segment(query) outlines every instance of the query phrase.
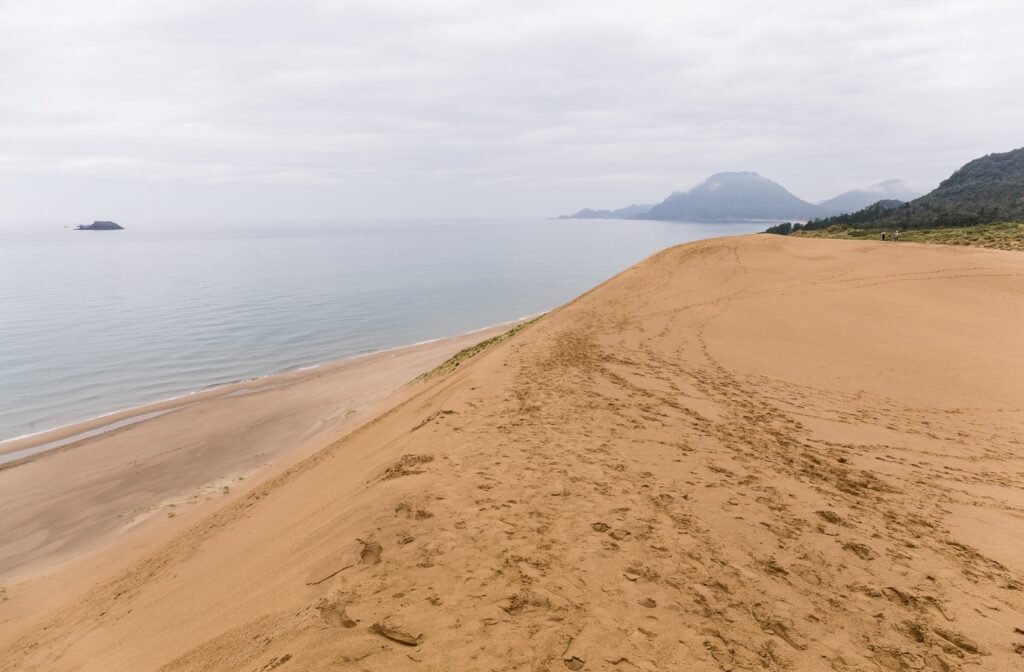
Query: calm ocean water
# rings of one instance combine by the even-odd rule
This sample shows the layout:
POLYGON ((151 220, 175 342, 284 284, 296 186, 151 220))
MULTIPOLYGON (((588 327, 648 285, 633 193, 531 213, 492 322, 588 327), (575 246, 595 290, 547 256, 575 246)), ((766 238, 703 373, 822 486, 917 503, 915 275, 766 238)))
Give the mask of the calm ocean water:
POLYGON ((0 439, 27 434, 215 385, 454 334, 544 311, 563 303, 656 250, 684 241, 763 230, 764 224, 711 224, 570 220, 432 221, 353 221, 206 230, 151 229, 139 223, 119 232, 80 232, 67 229, 5 232, 0 242, 0 439))

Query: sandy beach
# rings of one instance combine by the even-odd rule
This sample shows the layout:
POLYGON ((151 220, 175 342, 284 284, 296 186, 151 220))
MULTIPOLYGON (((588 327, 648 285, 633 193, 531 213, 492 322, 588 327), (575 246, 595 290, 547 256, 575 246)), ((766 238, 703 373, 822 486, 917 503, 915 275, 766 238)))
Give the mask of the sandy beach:
POLYGON ((0 573, 25 575, 5 582, 0 614, 0 670, 832 670, 1020 670, 1024 659, 1024 254, 994 250, 761 235, 717 239, 673 247, 638 264, 443 375, 403 385, 456 351, 489 335, 483 333, 282 377, 244 395, 225 392, 1 472, 0 573))
POLYGON ((404 384, 468 346, 511 327, 510 323, 458 336, 329 363, 321 366, 227 385, 175 399, 127 410, 0 445, 0 518, 4 523, 0 554, 0 581, 17 581, 92 551, 117 538, 119 548, 178 527, 244 488, 246 479, 259 477, 343 435, 400 398, 404 384), (27 457, 3 463, 4 458, 27 453, 27 457))

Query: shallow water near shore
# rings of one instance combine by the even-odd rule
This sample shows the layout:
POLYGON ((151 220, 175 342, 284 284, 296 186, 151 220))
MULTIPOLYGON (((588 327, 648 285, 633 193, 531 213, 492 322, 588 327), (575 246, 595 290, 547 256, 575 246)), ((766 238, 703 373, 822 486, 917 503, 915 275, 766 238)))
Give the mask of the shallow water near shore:
POLYGON ((763 229, 764 223, 680 223, 607 220, 447 220, 353 221, 263 224, 248 226, 179 228, 124 221, 125 231, 82 232, 61 228, 5 231, 0 248, 0 440, 37 432, 115 411, 222 384, 460 333, 551 309, 654 252, 670 245, 714 236, 743 234, 763 229))

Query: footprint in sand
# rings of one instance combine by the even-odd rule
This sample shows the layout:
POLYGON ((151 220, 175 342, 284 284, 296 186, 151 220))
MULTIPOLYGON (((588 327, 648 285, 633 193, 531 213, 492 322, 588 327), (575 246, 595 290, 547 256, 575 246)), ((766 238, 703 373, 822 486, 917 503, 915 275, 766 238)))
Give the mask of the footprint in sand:
POLYGON ((390 640, 406 646, 417 646, 423 641, 423 634, 414 634, 407 629, 399 625, 392 624, 385 621, 376 623, 369 627, 371 633, 380 635, 390 640))
POLYGON ((823 519, 832 524, 841 525, 845 523, 845 522, 839 515, 832 511, 828 510, 822 510, 814 512, 823 519))
POLYGON ((373 541, 368 541, 358 540, 363 545, 360 555, 360 564, 367 565, 372 565, 379 564, 381 560, 382 548, 381 544, 373 541))
POLYGON ((326 599, 322 599, 316 606, 324 622, 333 626, 341 626, 345 628, 352 628, 356 626, 357 622, 348 616, 344 605, 338 604, 326 599))
POLYGON ((853 553, 863 560, 872 560, 875 556, 874 551, 869 547, 867 545, 855 542, 847 542, 843 544, 842 548, 853 553))

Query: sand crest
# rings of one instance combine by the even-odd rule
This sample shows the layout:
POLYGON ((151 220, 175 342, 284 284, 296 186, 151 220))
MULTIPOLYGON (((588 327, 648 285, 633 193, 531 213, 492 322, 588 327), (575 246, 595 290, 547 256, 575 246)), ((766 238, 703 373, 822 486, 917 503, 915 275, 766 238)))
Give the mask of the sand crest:
POLYGON ((1024 663, 1024 349, 1024 256, 1013 252, 749 235, 677 246, 641 263, 446 374, 417 384, 409 398, 361 428, 253 488, 224 507, 45 613, 3 613, 1 670, 320 670, 1018 670, 1024 663))

